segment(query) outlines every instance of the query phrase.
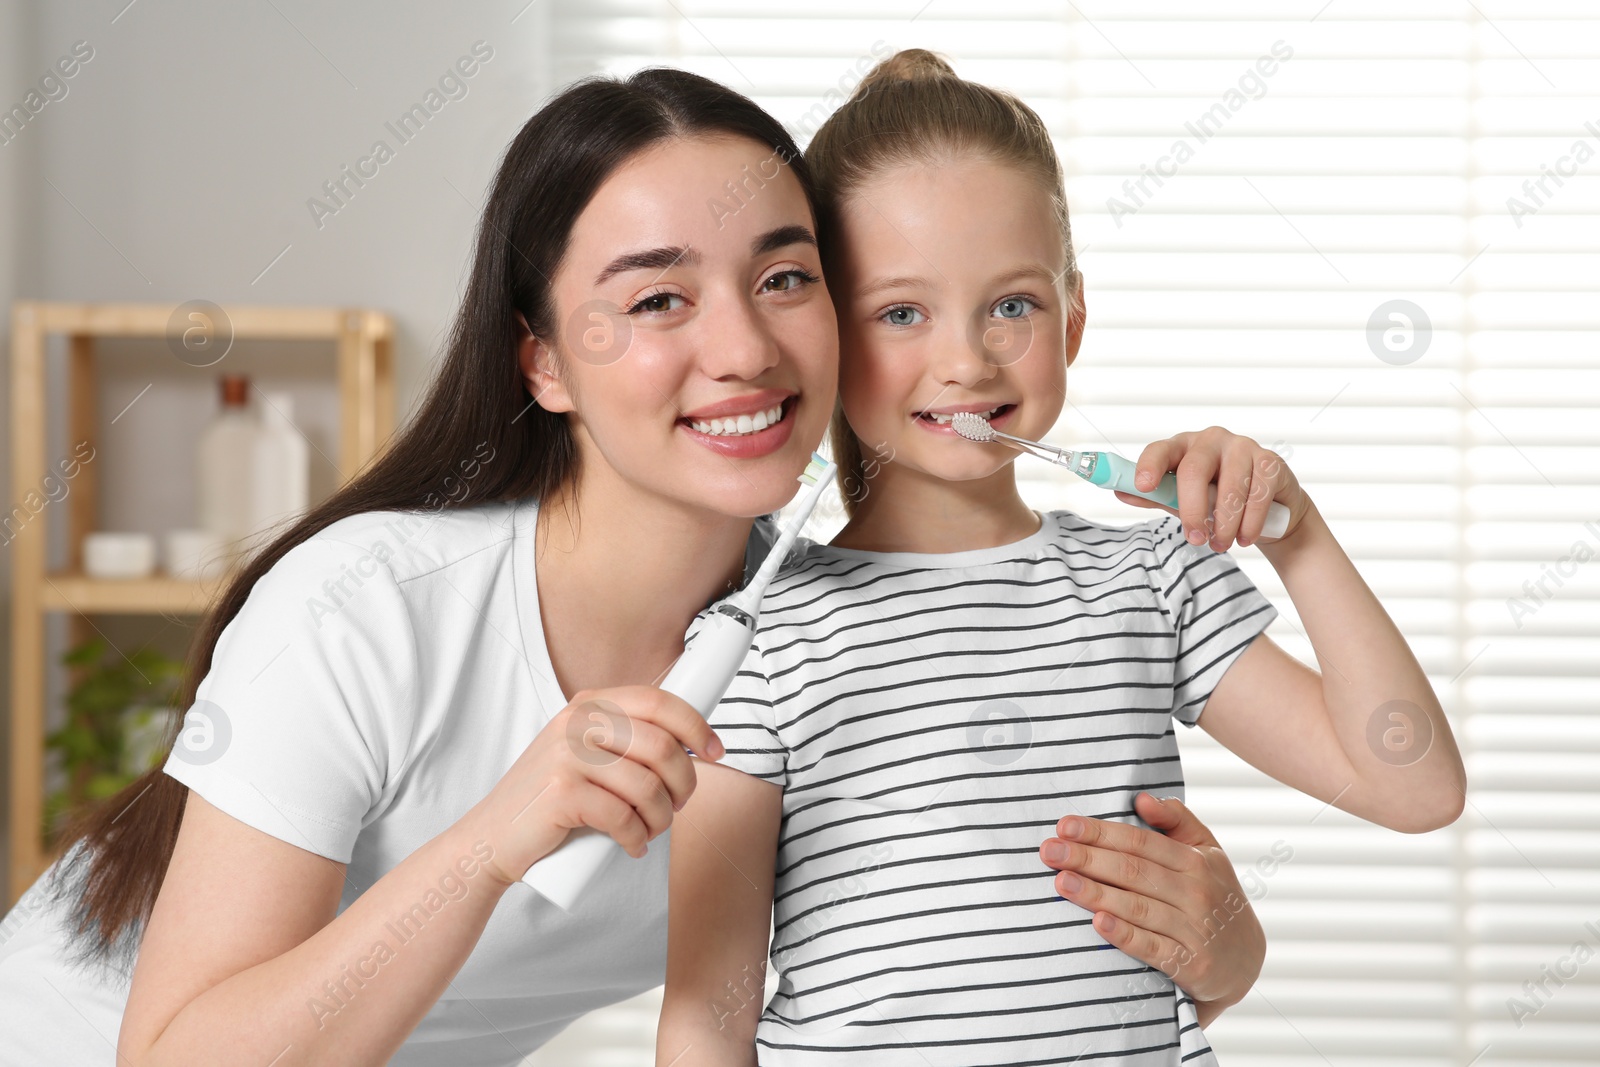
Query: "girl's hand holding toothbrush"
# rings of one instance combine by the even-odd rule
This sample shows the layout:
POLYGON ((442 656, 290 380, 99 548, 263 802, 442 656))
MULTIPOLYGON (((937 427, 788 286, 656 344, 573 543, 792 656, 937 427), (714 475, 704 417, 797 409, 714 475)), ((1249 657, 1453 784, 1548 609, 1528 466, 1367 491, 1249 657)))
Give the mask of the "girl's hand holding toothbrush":
POLYGON ((1149 444, 1134 467, 1134 485, 1144 487, 1175 471, 1177 510, 1120 492, 1116 495, 1131 506, 1160 507, 1179 516, 1190 541, 1222 552, 1230 543, 1257 544, 1281 581, 1316 658, 1316 668, 1289 654, 1263 632, 1239 655, 1210 693, 1197 724, 1237 756, 1282 783, 1366 820, 1406 833, 1425 833, 1451 824, 1465 808, 1466 775, 1451 726, 1428 677, 1399 630, 1282 458, 1247 438, 1213 427, 1149 444), (1260 537, 1264 511, 1275 502, 1285 510, 1282 537, 1260 537), (1216 516, 1207 516, 1210 483, 1218 483, 1216 516), (1397 753, 1389 739, 1398 736, 1405 749, 1397 753))
POLYGON ((1250 439, 1214 425, 1202 431, 1181 433, 1146 446, 1137 463, 1136 483, 1142 490, 1152 490, 1167 472, 1176 472, 1179 504, 1176 509, 1117 490, 1115 495, 1127 505, 1162 509, 1181 518, 1188 541, 1197 545, 1209 542, 1214 551, 1225 551, 1236 542, 1243 547, 1260 541, 1269 506, 1275 500, 1289 509, 1288 530, 1279 537, 1263 539, 1268 543, 1285 540, 1293 534, 1310 507, 1310 500, 1281 456, 1250 439), (1209 486, 1217 485, 1215 514, 1210 516, 1209 486))

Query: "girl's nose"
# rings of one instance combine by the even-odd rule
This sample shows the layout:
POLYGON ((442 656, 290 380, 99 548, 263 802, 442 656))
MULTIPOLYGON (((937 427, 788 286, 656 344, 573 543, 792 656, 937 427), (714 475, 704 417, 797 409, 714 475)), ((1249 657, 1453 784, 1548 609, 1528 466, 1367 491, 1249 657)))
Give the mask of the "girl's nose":
POLYGON ((998 365, 984 346, 985 338, 968 331, 949 329, 940 333, 935 339, 930 371, 941 384, 964 387, 971 387, 994 378, 998 365))

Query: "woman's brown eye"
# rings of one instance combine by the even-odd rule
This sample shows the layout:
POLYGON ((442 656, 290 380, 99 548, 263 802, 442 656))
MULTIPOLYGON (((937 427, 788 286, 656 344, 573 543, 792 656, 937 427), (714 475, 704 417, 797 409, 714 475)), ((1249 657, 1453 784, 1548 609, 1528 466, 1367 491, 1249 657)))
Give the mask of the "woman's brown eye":
POLYGON ((670 294, 658 294, 641 301, 639 306, 646 310, 654 312, 662 312, 670 309, 670 294))
POLYGON ((627 314, 632 315, 644 312, 659 314, 672 311, 686 305, 686 299, 680 294, 666 290, 637 299, 624 310, 627 314))
POLYGON ((815 276, 805 271, 796 269, 781 272, 768 278, 764 285, 764 289, 771 291, 791 291, 799 288, 801 284, 808 283, 816 280, 815 276), (777 284, 781 278, 783 284, 777 284))

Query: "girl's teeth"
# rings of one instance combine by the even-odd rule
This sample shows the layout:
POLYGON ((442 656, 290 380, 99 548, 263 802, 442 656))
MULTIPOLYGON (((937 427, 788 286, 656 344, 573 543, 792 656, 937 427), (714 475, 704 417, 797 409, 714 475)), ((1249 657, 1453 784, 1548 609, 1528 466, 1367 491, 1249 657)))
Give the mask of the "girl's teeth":
MULTIPOLYGON (((934 413, 927 416, 939 425, 948 425, 951 421, 953 416, 950 414, 944 414, 934 413)), ((1000 406, 984 412, 977 413, 986 419, 993 418, 996 413, 1000 410, 1000 406)))
POLYGON ((780 421, 783 414, 782 403, 751 415, 747 414, 733 417, 691 421, 692 428, 701 433, 714 436, 735 435, 744 435, 759 432, 780 421))

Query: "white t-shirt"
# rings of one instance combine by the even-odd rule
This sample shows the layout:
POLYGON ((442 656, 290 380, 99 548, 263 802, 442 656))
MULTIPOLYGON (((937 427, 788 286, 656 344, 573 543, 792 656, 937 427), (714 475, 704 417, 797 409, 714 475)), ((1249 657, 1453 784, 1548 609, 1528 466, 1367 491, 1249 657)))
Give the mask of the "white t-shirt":
MULTIPOLYGON (((542 628, 533 559, 535 502, 523 501, 433 512, 371 512, 343 519, 288 552, 259 582, 220 638, 166 772, 238 820, 297 846, 349 865, 339 911, 487 794, 565 700, 554 679, 542 628)), ((639 861, 620 854, 570 915, 519 883, 504 895, 463 967, 391 1064, 514 1065, 580 1015, 660 985, 664 977, 668 836, 662 835, 639 861)), ((59 915, 41 893, 48 872, 0 925, 0 1064, 112 1064, 128 978, 70 967, 59 915)), ((754 530, 746 564, 757 562, 772 538, 770 522, 754 530)), ((444 894, 426 902, 434 910, 451 905, 444 894)))
POLYGON ((1061 816, 1073 814, 1139 824, 1132 802, 1139 791, 1182 796, 1183 782, 1173 721, 1193 726, 1222 674, 1277 613, 1228 556, 1183 541, 1179 520, 1167 517, 1124 528, 1100 525, 1061 510, 1044 515, 1040 531, 1014 544, 950 554, 878 553, 807 544, 766 593, 753 651, 711 719, 729 752, 721 762, 783 786, 772 953, 780 984, 757 1025, 758 1056, 763 1067, 809 1067, 869 1056, 878 1067, 1081 1063, 1214 1065, 1192 1001, 1167 976, 1110 946, 1091 928, 1091 914, 1059 896, 1037 852, 1061 816))

